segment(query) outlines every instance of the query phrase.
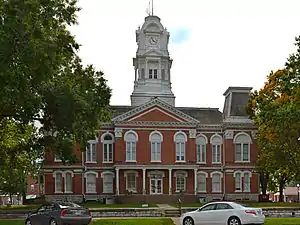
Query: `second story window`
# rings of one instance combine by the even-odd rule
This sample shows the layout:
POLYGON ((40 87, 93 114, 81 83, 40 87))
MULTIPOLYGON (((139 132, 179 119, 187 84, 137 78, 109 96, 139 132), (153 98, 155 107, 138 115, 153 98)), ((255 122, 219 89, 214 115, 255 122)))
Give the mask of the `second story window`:
POLYGON ((94 141, 89 141, 86 148, 86 162, 89 163, 96 163, 96 144, 97 142, 93 140, 94 141))
POLYGON ((222 137, 219 135, 213 135, 211 138, 212 154, 212 163, 221 163, 221 151, 222 141, 222 137))
POLYGON ((161 133, 157 132, 154 132, 150 134, 150 138, 151 152, 151 161, 154 162, 160 162, 161 160, 161 149, 162 137, 161 133))
POLYGON ((157 71, 158 73, 157 69, 152 70, 154 71, 154 79, 157 79, 158 78, 158 74, 157 71))
POLYGON ((235 145, 235 161, 238 162, 250 162, 250 149, 251 139, 249 135, 245 133, 240 133, 236 135, 233 141, 235 145))
POLYGON ((101 142, 103 143, 103 163, 109 163, 113 162, 113 146, 114 140, 113 135, 109 133, 104 133, 101 138, 101 142))
POLYGON ((128 131, 125 135, 126 149, 126 161, 129 162, 136 162, 136 147, 138 139, 136 132, 132 131, 128 131))
POLYGON ((157 79, 158 77, 158 70, 156 69, 149 69, 149 79, 157 79))
POLYGON ((176 162, 185 162, 186 160, 186 144, 187 138, 185 133, 181 132, 177 132, 174 137, 176 152, 176 162))
POLYGON ((198 136, 196 140, 196 149, 197 163, 206 163, 206 146, 207 142, 206 137, 201 135, 202 136, 198 136))

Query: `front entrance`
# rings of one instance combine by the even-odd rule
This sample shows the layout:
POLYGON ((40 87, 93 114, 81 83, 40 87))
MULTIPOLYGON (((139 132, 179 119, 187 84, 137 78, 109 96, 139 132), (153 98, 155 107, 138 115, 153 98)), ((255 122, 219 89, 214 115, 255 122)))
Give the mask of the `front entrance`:
POLYGON ((150 194, 162 194, 163 187, 162 183, 163 183, 161 178, 150 178, 150 194))

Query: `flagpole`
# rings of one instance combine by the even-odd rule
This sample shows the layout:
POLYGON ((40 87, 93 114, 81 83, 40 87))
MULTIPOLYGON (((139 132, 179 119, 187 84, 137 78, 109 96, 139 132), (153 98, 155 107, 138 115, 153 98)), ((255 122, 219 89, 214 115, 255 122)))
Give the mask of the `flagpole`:
POLYGON ((152 17, 153 15, 153 0, 152 1, 152 17))

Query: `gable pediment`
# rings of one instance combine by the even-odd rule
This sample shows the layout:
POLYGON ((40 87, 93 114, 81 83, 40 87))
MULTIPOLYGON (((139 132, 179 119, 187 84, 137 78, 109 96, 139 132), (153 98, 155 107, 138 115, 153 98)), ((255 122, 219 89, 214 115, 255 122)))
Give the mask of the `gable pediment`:
POLYGON ((199 123, 199 121, 188 115, 178 110, 173 106, 172 106, 165 102, 157 98, 154 99, 127 112, 112 119, 114 123, 115 122, 126 122, 124 121, 133 122, 147 121, 156 122, 164 122, 187 123, 199 123))
POLYGON ((161 52, 154 49, 153 49, 151 50, 150 50, 144 53, 143 56, 153 56, 154 57, 159 56, 163 56, 163 54, 161 52))

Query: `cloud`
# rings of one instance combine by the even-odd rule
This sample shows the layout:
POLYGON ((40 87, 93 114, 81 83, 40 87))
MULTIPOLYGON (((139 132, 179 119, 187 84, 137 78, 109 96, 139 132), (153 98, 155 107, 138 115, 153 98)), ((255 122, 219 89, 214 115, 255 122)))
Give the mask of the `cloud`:
POLYGON ((189 40, 190 38, 190 30, 187 28, 181 27, 183 28, 178 28, 170 31, 171 35, 170 36, 170 42, 173 44, 180 44, 184 42, 189 40))

